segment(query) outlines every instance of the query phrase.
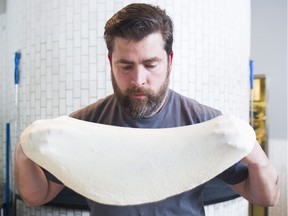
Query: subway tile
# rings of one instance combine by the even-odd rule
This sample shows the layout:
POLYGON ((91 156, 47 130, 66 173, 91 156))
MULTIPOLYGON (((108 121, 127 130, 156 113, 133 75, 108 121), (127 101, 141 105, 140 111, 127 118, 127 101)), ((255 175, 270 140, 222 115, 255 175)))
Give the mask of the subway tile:
POLYGON ((89 41, 88 37, 86 40, 86 38, 82 38, 81 41, 81 55, 84 56, 88 56, 89 54, 89 41))
MULTIPOLYGON (((82 1, 76 0, 72 1, 74 2, 73 8, 74 10, 74 14, 81 14, 81 7, 82 1)), ((96 2, 98 1, 94 1, 92 2, 96 2)))
MULTIPOLYGON (((89 1, 89 6, 88 4, 89 12, 88 14, 91 14, 97 12, 97 11, 100 1, 89 1)), ((93 20, 93 18, 92 20, 90 16, 89 22, 90 21, 93 20)))
POLYGON ((97 81, 95 80, 93 81, 89 80, 89 97, 96 98, 97 96, 97 89, 99 86, 97 85, 97 81))
MULTIPOLYGON (((96 81, 97 79, 97 64, 91 63, 89 63, 89 70, 88 68, 89 74, 89 80, 92 81, 96 81)), ((93 57, 96 58, 96 56, 93 57)))
POLYGON ((73 56, 74 50, 74 44, 73 40, 66 40, 66 58, 69 57, 73 56))
MULTIPOLYGON (((73 16, 74 12, 74 7, 69 7, 71 6, 67 7, 66 8, 66 23, 72 24, 73 22, 74 14, 73 16)), ((67 1, 70 2, 72 3, 72 1, 67 1)))
POLYGON ((73 106, 73 91, 71 90, 66 90, 65 94, 66 96, 66 106, 71 107, 73 106))
POLYGON ((74 31, 73 34, 74 36, 73 37, 74 47, 81 47, 81 32, 79 29, 78 31, 74 31))
POLYGON ((74 21, 73 25, 74 27, 74 31, 81 31, 81 14, 74 14, 74 21))
POLYGON ((74 33, 74 28, 73 23, 67 23, 66 26, 66 39, 69 40, 73 40, 74 38, 73 39, 74 33))
POLYGON ((59 115, 66 115, 67 114, 66 109, 66 99, 64 98, 60 98, 59 101, 59 115))
POLYGON ((81 102, 81 106, 85 106, 89 104, 89 90, 87 89, 81 89, 81 99, 80 97, 81 102))
POLYGON ((73 60, 74 64, 80 64, 81 62, 81 48, 74 48, 73 60))
POLYGON ((58 38, 59 42, 59 48, 61 49, 65 49, 66 47, 66 32, 60 32, 59 35, 59 40, 58 38))
POLYGON ((88 22, 89 20, 89 6, 88 2, 87 4, 84 4, 82 1, 81 8, 81 21, 84 22, 88 22))
POLYGON ((77 82, 75 79, 73 85, 74 89, 73 87, 74 91, 74 97, 76 98, 80 98, 81 96, 81 91, 80 93, 81 87, 81 82, 79 79, 77 82))
POLYGON ((89 46, 96 47, 97 45, 97 29, 93 29, 90 25, 89 38, 89 46))
POLYGON ((88 40, 89 36, 89 22, 83 21, 81 23, 81 35, 82 39, 85 38, 87 38, 88 40))
POLYGON ((75 97, 75 93, 74 91, 73 105, 73 111, 75 111, 81 108, 81 104, 80 97, 76 98, 75 97))

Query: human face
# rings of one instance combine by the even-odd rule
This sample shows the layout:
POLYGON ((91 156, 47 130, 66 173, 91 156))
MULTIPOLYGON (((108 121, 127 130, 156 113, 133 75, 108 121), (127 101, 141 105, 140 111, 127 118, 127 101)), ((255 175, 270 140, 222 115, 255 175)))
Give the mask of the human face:
POLYGON ((173 53, 172 53, 167 57, 166 51, 164 49, 164 43, 160 33, 154 33, 149 35, 140 41, 127 40, 119 37, 115 38, 113 52, 109 58, 111 66, 112 76, 112 82, 115 94, 119 103, 125 112, 137 118, 147 118, 159 111, 163 104, 164 103, 168 87, 169 80, 169 76, 171 69, 173 53))

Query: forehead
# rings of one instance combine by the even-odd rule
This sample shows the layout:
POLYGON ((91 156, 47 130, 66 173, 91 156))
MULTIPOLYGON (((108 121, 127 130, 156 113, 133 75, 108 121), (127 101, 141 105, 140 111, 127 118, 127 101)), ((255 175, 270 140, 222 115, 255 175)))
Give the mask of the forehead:
POLYGON ((112 54, 113 58, 119 58, 119 57, 123 58, 123 56, 131 58, 129 57, 136 57, 149 58, 157 56, 159 57, 165 55, 166 53, 164 47, 164 41, 163 41, 161 33, 156 32, 158 33, 154 33, 150 34, 142 39, 142 40, 138 41, 126 39, 120 37, 116 37, 114 40, 114 45, 113 52, 112 54))

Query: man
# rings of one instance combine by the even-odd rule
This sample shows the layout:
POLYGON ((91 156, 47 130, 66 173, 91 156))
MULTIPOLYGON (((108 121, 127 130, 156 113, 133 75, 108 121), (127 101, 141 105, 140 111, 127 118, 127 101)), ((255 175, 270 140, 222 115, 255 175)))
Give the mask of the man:
MULTIPOLYGON (((78 119, 105 124, 127 127, 144 128, 164 128, 195 124, 211 119, 221 114, 218 110, 202 105, 195 101, 180 95, 168 88, 173 56, 172 46, 173 42, 173 25, 169 16, 160 8, 145 4, 131 4, 119 11, 106 23, 104 35, 108 50, 114 94, 100 100, 70 115, 78 119)), ((257 143, 251 153, 240 162, 232 166, 217 177, 229 184, 242 196, 254 203, 266 206, 275 205, 279 197, 278 174, 271 164, 257 143)), ((88 204, 91 210, 91 215, 175 215, 205 215, 202 199, 202 194, 205 184, 191 190, 158 202, 131 206, 119 206, 105 205, 88 200, 88 204)), ((16 148, 15 163, 15 178, 18 189, 24 201, 30 206, 41 205, 53 199, 64 186, 52 176, 46 173, 37 165, 25 156, 19 143, 16 148)))

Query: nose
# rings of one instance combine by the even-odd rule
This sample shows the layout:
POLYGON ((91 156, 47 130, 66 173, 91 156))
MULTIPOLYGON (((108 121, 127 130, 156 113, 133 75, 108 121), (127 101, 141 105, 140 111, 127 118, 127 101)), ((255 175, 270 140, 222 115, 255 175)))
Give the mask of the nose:
POLYGON ((135 69, 136 70, 132 73, 131 82, 132 84, 136 86, 142 86, 146 84, 146 70, 142 67, 140 66, 135 69))

